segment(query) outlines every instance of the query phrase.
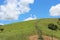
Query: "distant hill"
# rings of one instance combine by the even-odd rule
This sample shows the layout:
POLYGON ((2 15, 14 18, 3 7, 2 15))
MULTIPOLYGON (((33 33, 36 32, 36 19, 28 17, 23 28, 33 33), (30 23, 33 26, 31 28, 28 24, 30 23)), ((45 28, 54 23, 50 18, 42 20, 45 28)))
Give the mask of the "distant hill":
POLYGON ((39 35, 37 31, 38 31, 35 26, 37 25, 37 28, 41 30, 43 35, 52 36, 52 31, 54 36, 55 37, 59 39, 60 39, 60 30, 53 31, 49 29, 48 28, 48 24, 52 23, 57 25, 59 29, 60 27, 60 25, 57 23, 58 19, 59 18, 48 18, 44 19, 41 19, 28 21, 23 22, 19 22, 5 25, 1 26, 0 25, 0 29, 5 29, 2 31, 0 30, 0 40, 30 40, 27 38, 31 35, 37 35, 35 34, 39 35))

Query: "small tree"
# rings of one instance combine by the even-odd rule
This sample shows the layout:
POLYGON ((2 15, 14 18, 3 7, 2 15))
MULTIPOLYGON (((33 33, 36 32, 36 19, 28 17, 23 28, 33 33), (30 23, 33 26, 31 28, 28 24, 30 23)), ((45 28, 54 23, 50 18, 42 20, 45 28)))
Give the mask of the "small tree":
POLYGON ((3 32, 4 28, 3 29, 3 25, 0 25, 0 32, 3 32))
POLYGON ((60 17, 58 20, 60 21, 60 17))
POLYGON ((2 32, 4 29, 2 27, 0 30, 2 32))
POLYGON ((60 19, 59 17, 57 22, 60 26, 60 19))
POLYGON ((57 25, 56 25, 52 23, 50 23, 49 25, 48 23, 48 28, 52 30, 57 30, 58 29, 57 25))

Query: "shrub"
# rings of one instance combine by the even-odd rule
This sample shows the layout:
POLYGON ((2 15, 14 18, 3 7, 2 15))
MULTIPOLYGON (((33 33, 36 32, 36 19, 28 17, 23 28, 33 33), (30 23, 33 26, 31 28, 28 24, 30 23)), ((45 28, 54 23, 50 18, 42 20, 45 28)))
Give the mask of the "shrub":
POLYGON ((57 30, 58 29, 57 25, 56 25, 52 23, 50 23, 49 25, 48 23, 48 28, 52 30, 57 30))
POLYGON ((60 21, 60 18, 57 19, 60 21))
POLYGON ((60 26, 60 17, 57 22, 57 24, 59 24, 60 26))

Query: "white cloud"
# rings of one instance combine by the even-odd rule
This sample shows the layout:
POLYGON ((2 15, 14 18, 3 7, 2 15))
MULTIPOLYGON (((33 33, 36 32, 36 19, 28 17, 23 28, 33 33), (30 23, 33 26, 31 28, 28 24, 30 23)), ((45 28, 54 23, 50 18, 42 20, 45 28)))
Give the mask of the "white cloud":
POLYGON ((0 25, 5 25, 2 23, 0 23, 0 25))
POLYGON ((31 10, 29 6, 29 4, 33 4, 34 2, 34 0, 5 0, 7 3, 4 5, 0 5, 0 20, 17 20, 18 19, 20 14, 23 14, 30 11, 31 10))
POLYGON ((33 14, 34 17, 31 16, 25 19, 24 21, 34 20, 38 18, 34 15, 33 14))
POLYGON ((49 11, 51 16, 60 16, 60 4, 58 4, 56 5, 51 7, 49 11))

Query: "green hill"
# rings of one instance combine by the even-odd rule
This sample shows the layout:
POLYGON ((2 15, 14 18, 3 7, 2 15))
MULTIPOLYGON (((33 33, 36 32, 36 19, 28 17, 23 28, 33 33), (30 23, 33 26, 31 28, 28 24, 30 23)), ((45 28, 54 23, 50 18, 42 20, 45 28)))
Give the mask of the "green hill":
POLYGON ((54 37, 58 38, 59 40, 60 38, 60 30, 53 31, 49 29, 48 28, 48 24, 52 23, 57 25, 59 29, 60 27, 60 25, 57 23, 58 19, 56 18, 52 19, 54 18, 49 18, 45 19, 41 19, 29 21, 21 22, 14 23, 5 25, 4 26, 0 26, 0 30, 1 29, 5 29, 1 32, 1 30, 0 31, 0 40, 29 40, 28 36, 29 37, 31 35, 37 35, 35 34, 39 35, 37 31, 38 31, 35 26, 36 26, 37 23, 37 28, 39 28, 42 32, 43 36, 44 35, 52 36, 52 31, 54 33, 54 37))

